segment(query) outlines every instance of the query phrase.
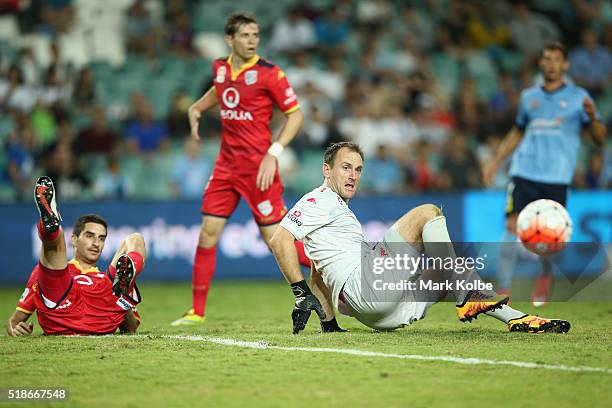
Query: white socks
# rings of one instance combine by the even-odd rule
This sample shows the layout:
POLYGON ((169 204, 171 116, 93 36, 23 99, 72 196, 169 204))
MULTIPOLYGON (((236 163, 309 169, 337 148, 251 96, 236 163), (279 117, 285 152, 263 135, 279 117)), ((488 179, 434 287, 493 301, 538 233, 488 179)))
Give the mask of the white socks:
POLYGON ((526 316, 526 314, 522 312, 518 311, 507 305, 503 305, 500 309, 492 310, 494 311, 485 312, 486 315, 493 317, 508 324, 508 321, 526 316))

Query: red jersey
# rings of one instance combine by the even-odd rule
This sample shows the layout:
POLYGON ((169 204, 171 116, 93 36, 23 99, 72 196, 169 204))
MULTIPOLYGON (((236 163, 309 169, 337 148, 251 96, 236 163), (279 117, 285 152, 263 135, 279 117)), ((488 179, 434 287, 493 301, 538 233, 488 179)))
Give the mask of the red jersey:
MULTIPOLYGON (((40 270, 38 265, 33 269, 24 291, 17 305, 17 309, 30 315, 36 310, 39 323, 45 334, 63 335, 84 334, 107 334, 114 333, 123 320, 127 311, 131 309, 137 314, 134 302, 123 297, 119 298, 112 294, 112 280, 108 273, 99 271, 97 267, 82 269, 77 260, 73 259, 68 263, 68 272, 72 278, 72 283, 67 293, 57 304, 44 297, 39 288, 38 277, 40 270)), ((138 292, 136 288, 132 294, 133 300, 139 301, 138 292)))
POLYGON ((239 71, 231 71, 231 58, 214 60, 213 65, 214 85, 220 106, 220 112, 222 127, 222 143, 213 174, 214 178, 225 178, 232 174, 257 174, 261 161, 271 144, 271 135, 270 124, 274 105, 278 106, 284 114, 300 109, 297 98, 283 71, 269 62, 256 55, 241 67, 239 71))

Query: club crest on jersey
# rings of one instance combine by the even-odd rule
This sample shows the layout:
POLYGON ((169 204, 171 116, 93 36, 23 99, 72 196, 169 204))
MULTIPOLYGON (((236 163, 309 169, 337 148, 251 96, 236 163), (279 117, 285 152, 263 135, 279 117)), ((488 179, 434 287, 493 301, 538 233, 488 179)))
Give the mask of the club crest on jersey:
POLYGON ((252 85, 256 83, 257 81, 258 76, 258 72, 254 70, 250 70, 245 73, 245 81, 246 85, 252 85))
POLYGON ((30 289, 26 287, 23 292, 19 300, 19 302, 24 302, 28 295, 30 291, 30 289))
POLYGON ((262 202, 260 202, 257 206, 258 210, 265 216, 267 216, 271 214, 273 210, 270 200, 266 200, 262 202))
POLYGON ((218 83, 222 83, 225 81, 225 77, 227 73, 227 68, 224 66, 220 66, 217 71, 215 81, 218 83))

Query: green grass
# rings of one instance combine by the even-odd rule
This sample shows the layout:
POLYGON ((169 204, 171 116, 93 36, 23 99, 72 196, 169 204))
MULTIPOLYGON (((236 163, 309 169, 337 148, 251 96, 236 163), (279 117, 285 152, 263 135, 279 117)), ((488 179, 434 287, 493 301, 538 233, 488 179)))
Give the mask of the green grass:
MULTIPOLYGON (((530 335, 508 332, 504 324, 483 316, 471 324, 461 324, 455 317, 452 303, 442 303, 429 310, 427 318, 407 328, 387 333, 376 333, 350 318, 340 317, 341 325, 350 329, 350 333, 320 334, 314 314, 306 331, 297 336, 290 334, 292 295, 285 284, 278 282, 219 282, 212 287, 206 325, 178 329, 168 325, 190 305, 190 289, 188 284, 141 284, 143 302, 140 307, 143 321, 139 336, 117 336, 106 338, 44 337, 37 326, 33 336, 21 338, 0 337, 0 387, 41 387, 62 386, 70 388, 70 400, 50 406, 70 407, 321 406, 406 406, 419 407, 442 406, 612 406, 612 374, 531 369, 503 366, 475 365, 295 351, 261 350, 166 338, 165 335, 190 334, 264 342, 284 346, 348 348, 389 353, 464 357, 612 368, 612 302, 592 302, 554 303, 537 312, 547 316, 559 316, 571 321, 572 329, 567 335, 530 335)), ((0 293, 0 311, 8 318, 21 292, 21 288, 1 288, 0 293)), ((527 312, 536 312, 531 306, 521 303, 512 305, 527 312)), ((17 403, 15 407, 44 406, 40 403, 17 403)), ((0 401, 0 408, 11 405, 0 401)))

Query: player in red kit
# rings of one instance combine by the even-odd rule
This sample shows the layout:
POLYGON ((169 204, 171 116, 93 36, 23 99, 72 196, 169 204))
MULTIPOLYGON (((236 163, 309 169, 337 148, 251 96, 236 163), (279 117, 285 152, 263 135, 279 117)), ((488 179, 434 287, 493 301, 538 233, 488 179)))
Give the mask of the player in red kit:
POLYGON ((38 322, 46 335, 89 335, 114 333, 118 328, 123 332, 135 332, 140 322, 135 305, 140 302, 140 296, 134 281, 145 263, 145 245, 142 235, 135 233, 126 237, 115 254, 107 271, 102 272, 95 266, 103 250, 107 234, 107 225, 104 219, 94 214, 83 215, 75 222, 71 239, 74 250, 74 258, 68 262, 64 234, 60 224, 61 219, 56 207, 54 186, 50 178, 43 176, 38 179, 35 189, 35 200, 41 216, 37 226, 42 245, 39 263, 33 270, 15 311, 8 321, 7 332, 11 337, 32 334, 33 325, 26 320, 37 310, 38 322))
MULTIPOLYGON (((202 207, 202 224, 195 256, 192 279, 193 297, 192 309, 171 324, 182 325, 202 323, 204 319, 207 294, 215 271, 216 255, 216 246, 226 222, 237 206, 242 196, 248 203, 263 239, 268 244, 277 226, 287 211, 282 195, 283 189, 278 173, 277 158, 298 132, 303 120, 296 94, 281 69, 257 55, 256 51, 259 43, 259 28, 254 17, 245 13, 236 13, 229 17, 225 26, 226 41, 231 50, 231 56, 213 61, 213 86, 189 108, 189 118, 192 138, 199 140, 198 127, 201 113, 219 104, 222 129, 221 148, 211 177, 204 191, 202 207), (270 123, 275 105, 285 114, 285 124, 273 144, 270 123)), ((302 242, 297 241, 296 245, 302 264, 309 266, 310 262, 304 253, 302 242)))

